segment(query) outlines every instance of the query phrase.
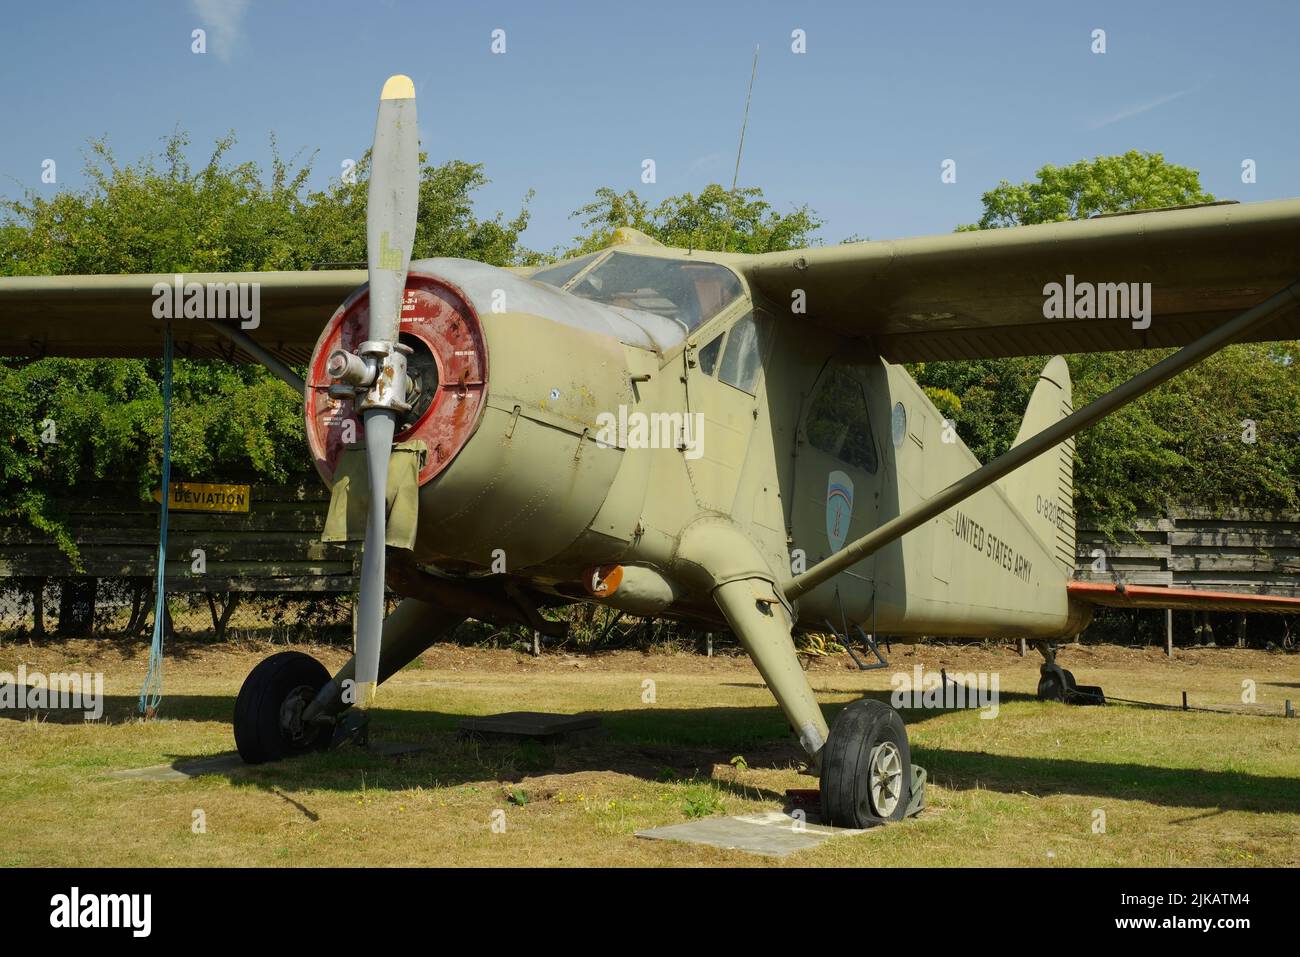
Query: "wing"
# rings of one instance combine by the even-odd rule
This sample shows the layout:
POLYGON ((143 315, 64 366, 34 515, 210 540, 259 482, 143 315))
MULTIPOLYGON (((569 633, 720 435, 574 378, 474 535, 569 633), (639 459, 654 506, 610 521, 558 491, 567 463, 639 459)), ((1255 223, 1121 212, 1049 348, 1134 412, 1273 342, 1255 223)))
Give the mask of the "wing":
MULTIPOLYGON (((883 357, 895 362, 1140 349, 1182 345, 1300 278, 1300 199, 1253 204, 1220 204, 1100 217, 1089 220, 985 230, 880 242, 867 242, 758 255, 738 264, 753 288, 785 309, 798 288, 806 294, 807 317, 848 337, 869 340, 883 357), (1046 284, 1066 284, 1068 275, 1077 284, 1150 283, 1150 328, 1135 329, 1131 318, 1045 318, 1046 284)), ((1292 307, 1261 328, 1255 339, 1300 339, 1300 308, 1292 307)))
MULTIPOLYGON (((0 277, 0 356, 161 356, 163 320, 155 317, 156 284, 172 289, 175 277, 170 274, 0 277)), ((338 306, 367 279, 365 270, 216 273, 186 273, 183 282, 203 284, 205 295, 210 284, 256 284, 258 326, 246 330, 258 343, 285 362, 306 363, 320 333, 338 306)), ((175 318, 171 323, 179 356, 232 358, 232 346, 203 320, 175 318)), ((253 285, 248 285, 245 302, 251 304, 253 285)))
POLYGON ((1098 582, 1070 581, 1067 587, 1070 598, 1088 604, 1106 607, 1214 611, 1233 611, 1245 613, 1267 613, 1300 615, 1300 597, 1293 597, 1153 586, 1127 585, 1098 582))

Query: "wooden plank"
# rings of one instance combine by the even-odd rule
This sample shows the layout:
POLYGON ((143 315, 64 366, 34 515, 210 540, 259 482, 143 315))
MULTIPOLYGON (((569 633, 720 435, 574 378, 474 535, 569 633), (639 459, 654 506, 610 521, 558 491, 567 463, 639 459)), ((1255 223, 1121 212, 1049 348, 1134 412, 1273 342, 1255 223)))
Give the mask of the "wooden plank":
POLYGON ((1230 547, 1237 548, 1253 547, 1266 549, 1283 548, 1292 550, 1300 549, 1300 531, 1291 531, 1283 529, 1274 529, 1255 531, 1234 527, 1226 529, 1200 529, 1170 532, 1169 543, 1176 548, 1230 547))
POLYGON ((1207 521, 1216 523, 1249 522, 1264 524, 1300 524, 1300 512, 1279 510, 1260 510, 1233 508, 1188 507, 1171 510, 1171 514, 1181 528, 1183 521, 1207 521))
POLYGON ((1075 576, 1076 580, 1094 582, 1113 582, 1117 579, 1134 584, 1172 586, 1174 576, 1168 571, 1146 570, 1126 570, 1103 573, 1094 573, 1080 569, 1075 576))
POLYGON ((1175 555, 1170 562, 1170 567, 1175 573, 1201 570, 1220 571, 1257 572, 1261 573, 1289 571, 1294 574, 1300 574, 1300 559, 1278 560, 1267 558, 1219 555, 1201 555, 1197 556, 1175 555))
POLYGON ((189 531, 219 528, 229 530, 258 531, 290 530, 319 532, 324 526, 326 511, 322 509, 318 511, 303 510, 290 513, 274 513, 255 510, 246 515, 188 513, 176 513, 169 516, 169 527, 181 531, 189 531))
POLYGON ((300 593, 304 594, 323 593, 350 593, 356 589, 356 578, 351 575, 332 575, 328 576, 260 578, 207 578, 201 581, 185 578, 165 578, 165 586, 169 594, 196 594, 218 592, 262 593, 300 593))
POLYGON ((1094 545, 1090 543, 1086 549, 1079 548, 1076 554, 1080 561, 1086 558, 1089 562, 1093 561, 1092 552, 1095 548, 1100 548, 1105 552, 1108 563, 1119 559, 1139 559, 1153 561, 1161 561, 1168 558, 1172 553, 1169 545, 1147 544, 1125 544, 1117 546, 1099 543, 1094 545))

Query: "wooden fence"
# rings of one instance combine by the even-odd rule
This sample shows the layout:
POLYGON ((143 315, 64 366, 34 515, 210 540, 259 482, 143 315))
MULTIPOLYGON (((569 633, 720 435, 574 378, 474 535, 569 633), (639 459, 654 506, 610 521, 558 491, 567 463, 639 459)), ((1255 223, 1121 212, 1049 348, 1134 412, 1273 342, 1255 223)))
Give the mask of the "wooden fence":
MULTIPOLYGON (((352 591, 356 549, 323 543, 319 540, 330 495, 318 482, 292 486, 252 485, 248 513, 170 511, 165 586, 168 593, 197 592, 293 592, 336 593, 352 591), (203 571, 194 570, 201 555, 203 571)), ((0 578, 135 578, 156 576, 159 506, 153 501, 142 501, 134 488, 106 483, 86 487, 81 495, 57 500, 59 508, 66 513, 70 535, 81 553, 79 570, 46 535, 12 525, 0 530, 0 578)))
MULTIPOLYGON (((252 485, 248 513, 171 511, 165 583, 169 611, 182 631, 223 633, 237 605, 242 616, 253 616, 255 607, 303 599, 347 625, 360 550, 320 542, 329 495, 318 482, 290 486, 252 485)), ((43 631, 43 618, 57 602, 60 631, 87 633, 105 606, 112 606, 114 627, 131 635, 146 629, 152 608, 159 520, 158 505, 125 484, 98 483, 59 501, 79 551, 79 569, 45 535, 17 526, 0 528, 0 632, 43 631)), ((1078 531, 1078 579, 1282 595, 1300 597, 1300 512, 1222 511, 1192 508, 1139 516, 1135 530, 1114 542, 1093 528, 1078 531)))
POLYGON ((1080 528, 1077 537, 1077 579, 1088 581, 1122 581, 1126 583, 1300 597, 1300 512, 1228 510, 1185 508, 1162 514, 1147 513, 1140 515, 1134 532, 1113 543, 1098 530, 1080 528))

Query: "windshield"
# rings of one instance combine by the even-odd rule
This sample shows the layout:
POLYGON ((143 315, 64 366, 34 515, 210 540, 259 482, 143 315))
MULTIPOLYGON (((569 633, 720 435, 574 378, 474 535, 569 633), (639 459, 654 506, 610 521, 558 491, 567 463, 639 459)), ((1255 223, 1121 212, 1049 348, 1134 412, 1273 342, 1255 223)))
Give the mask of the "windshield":
MULTIPOLYGON (((712 263, 700 263, 615 252, 588 272, 566 291, 574 295, 609 305, 648 312, 674 320, 689 333, 742 295, 741 283, 729 269, 712 263)), ((592 257, 584 257, 580 260, 567 261, 536 274, 532 278, 559 286, 578 274, 592 257), (557 271, 564 268, 569 276, 560 278, 557 271), (557 273, 555 277, 543 274, 557 273)))
POLYGON ((530 278, 553 286, 562 287, 588 264, 595 259, 598 254, 593 253, 573 259, 565 260, 537 271, 530 278))

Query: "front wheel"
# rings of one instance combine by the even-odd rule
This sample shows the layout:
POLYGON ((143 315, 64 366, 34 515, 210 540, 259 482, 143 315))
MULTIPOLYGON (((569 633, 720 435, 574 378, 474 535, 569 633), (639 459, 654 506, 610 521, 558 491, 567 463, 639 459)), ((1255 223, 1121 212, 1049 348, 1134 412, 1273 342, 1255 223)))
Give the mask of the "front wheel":
POLYGON ((315 725, 304 725, 301 720, 302 711, 330 679, 328 671, 315 659, 300 652, 282 652, 263 660, 248 675, 237 697, 234 718, 234 733, 238 752, 247 764, 258 764, 328 747, 331 736, 327 727, 315 725))
POLYGON ((842 710, 833 723, 823 753, 820 785, 822 809, 828 823, 834 826, 860 829, 885 821, 898 821, 905 817, 911 801, 912 766, 909 745, 904 723, 896 710, 884 703, 873 699, 863 699, 851 703, 842 710))

